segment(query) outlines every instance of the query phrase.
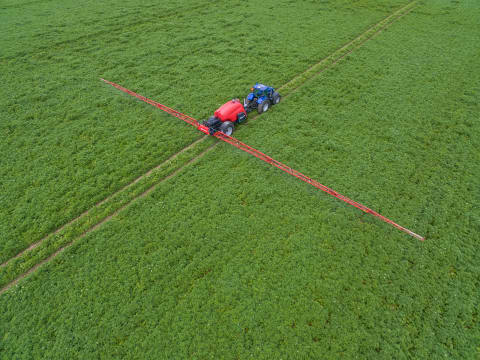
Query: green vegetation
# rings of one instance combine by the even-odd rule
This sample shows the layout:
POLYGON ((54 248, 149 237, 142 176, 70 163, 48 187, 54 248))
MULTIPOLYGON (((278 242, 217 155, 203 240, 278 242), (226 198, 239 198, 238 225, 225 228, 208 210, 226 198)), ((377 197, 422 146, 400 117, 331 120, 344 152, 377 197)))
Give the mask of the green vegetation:
MULTIPOLYGON (((428 238, 423 244, 223 142, 170 179, 158 182, 212 144, 212 139, 205 140, 105 204, 73 227, 76 236, 156 183, 156 189, 130 206, 96 230, 91 232, 17 286, 1 295, 0 353, 3 358, 99 358, 333 358, 478 358, 480 354, 480 328, 478 320, 480 273, 478 241, 480 230, 480 125, 476 119, 480 110, 480 65, 476 43, 480 35, 480 5, 473 1, 458 2, 437 0, 424 3, 336 65, 298 87, 285 87, 288 95, 278 107, 239 128, 236 137, 428 238)), ((182 147, 164 134, 165 130, 191 142, 199 135, 154 110, 97 84, 91 96, 101 96, 107 109, 105 122, 122 115, 123 131, 164 138, 167 154, 150 154, 153 160, 146 166, 121 162, 112 167, 115 186, 100 190, 110 194, 182 147), (120 180, 122 167, 138 167, 125 183, 120 180), (142 115, 155 122, 155 130, 142 127, 142 115), (129 128, 129 118, 135 114, 138 120, 129 128)), ((197 117, 206 116, 229 92, 242 93, 243 80, 226 66, 206 79, 185 69, 189 62, 170 67, 191 77, 191 81, 206 90, 202 94, 174 87, 157 97, 137 89, 157 89, 154 81, 126 71, 124 85, 156 99, 168 98, 170 106, 182 99, 197 117), (222 74, 236 86, 218 82, 219 94, 211 94, 222 74)), ((285 3, 270 16, 294 22, 296 18, 288 15, 289 6, 309 14, 315 6, 331 10, 323 21, 345 17, 337 29, 336 45, 304 44, 305 55, 297 61, 286 55, 283 73, 258 62, 259 74, 244 73, 251 83, 260 75, 284 84, 309 62, 310 66, 362 32, 369 26, 348 19, 348 6, 285 3), (314 47, 323 54, 314 59, 314 47)), ((369 14, 370 26, 398 8, 378 7, 384 11, 380 17, 369 1, 358 1, 354 9, 369 14)), ((18 260, 18 268, 27 269, 42 256, 18 260)), ((71 200, 87 208, 100 199, 78 198, 71 200)), ((214 54, 233 66, 238 59, 230 59, 227 49, 214 54)), ((253 13, 245 18, 247 28, 263 17, 253 13)), ((214 14, 238 10, 220 7, 207 10, 214 14)), ((53 249, 66 243, 60 236, 51 242, 53 249)), ((262 55, 255 53, 240 60, 249 63, 262 55)), ((181 25, 184 19, 180 16, 166 20, 181 25)), ((142 145, 135 149, 136 157, 148 150, 142 145)), ((216 39, 210 46, 212 53, 221 46, 216 39)), ((311 36, 303 27, 295 36, 311 36)), ((244 25, 230 25, 233 34, 244 25)), ((191 63, 208 60, 191 56, 191 63)), ((121 83, 122 74, 109 77, 121 83)), ((205 20, 198 16, 192 26, 205 20)), ((280 37, 273 42, 280 49, 280 37)), ((61 196, 54 201, 61 208, 61 196)), ((81 182, 68 185, 82 187, 81 182)))
POLYGON ((310 3, 298 7, 293 1, 263 1, 262 11, 245 11, 258 6, 256 2, 169 1, 161 4, 149 3, 77 2, 3 2, 0 22, 5 34, 0 41, 0 70, 2 74, 0 105, 2 112, 0 152, 2 156, 0 171, 0 263, 5 261, 77 216, 200 137, 186 125, 165 117, 152 107, 137 105, 99 81, 100 77, 109 79, 199 118, 206 117, 227 98, 244 95, 251 83, 267 78, 275 86, 285 83, 403 5, 406 1, 363 1, 353 4, 346 0, 320 4, 310 3))
MULTIPOLYGON (((191 144, 197 149, 191 149, 186 153, 179 157, 172 163, 162 164, 160 173, 155 171, 156 176, 149 176, 148 182, 143 181, 131 187, 127 186, 126 191, 120 190, 106 202, 89 211, 83 213, 80 219, 76 219, 64 226, 58 231, 35 243, 35 248, 22 253, 17 257, 9 261, 4 267, 0 267, 0 287, 7 284, 56 252, 61 247, 74 241, 100 221, 109 217, 134 199, 142 191, 148 186, 154 185, 161 177, 179 169, 192 157, 188 154, 199 154, 207 145, 203 142, 191 144)), ((412 9, 412 3, 403 7, 363 33, 359 36, 324 59, 314 65, 279 88, 284 98, 306 81, 330 66, 370 38, 374 34, 396 19, 412 9)), ((255 120, 257 116, 251 116, 250 120, 255 120)))
POLYGON ((22 255, 11 260, 4 266, 0 268, 0 287, 5 286, 53 254, 58 250, 83 236, 88 232, 97 224, 106 219, 130 204, 135 199, 150 191, 155 185, 183 167, 210 148, 214 142, 214 138, 203 138, 206 140, 195 143, 196 145, 179 154, 175 157, 164 162, 154 169, 146 176, 120 190, 74 220, 58 231, 49 235, 40 241, 38 245, 31 250, 22 255))

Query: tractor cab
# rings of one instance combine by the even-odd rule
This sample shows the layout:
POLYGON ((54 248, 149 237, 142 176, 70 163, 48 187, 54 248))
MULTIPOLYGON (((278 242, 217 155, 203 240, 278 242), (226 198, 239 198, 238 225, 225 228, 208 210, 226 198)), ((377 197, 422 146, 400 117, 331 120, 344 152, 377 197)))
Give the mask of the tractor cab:
POLYGON ((255 98, 259 99, 268 95, 273 92, 273 88, 266 86, 262 84, 256 83, 251 89, 250 88, 251 92, 247 97, 247 99, 252 100, 255 98))
POLYGON ((259 113, 265 112, 269 109, 270 105, 276 105, 280 100, 280 95, 275 91, 273 87, 267 86, 262 84, 256 83, 250 90, 251 91, 247 96, 244 101, 244 106, 246 111, 249 112, 253 110, 253 109, 257 109, 259 113))

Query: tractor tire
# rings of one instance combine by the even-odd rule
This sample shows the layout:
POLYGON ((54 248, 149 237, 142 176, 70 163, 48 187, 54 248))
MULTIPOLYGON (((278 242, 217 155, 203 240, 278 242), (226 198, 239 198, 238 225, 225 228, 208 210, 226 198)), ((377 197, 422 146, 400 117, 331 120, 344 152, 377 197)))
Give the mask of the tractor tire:
POLYGON ((281 99, 281 97, 279 93, 278 92, 274 92, 272 98, 273 101, 273 105, 275 105, 279 103, 281 99))
POLYGON ((234 130, 234 125, 232 122, 228 121, 222 123, 219 129, 221 132, 229 136, 231 136, 234 130))
POLYGON ((270 106, 270 101, 266 100, 259 104, 257 109, 258 113, 259 114, 263 113, 267 111, 269 111, 268 110, 270 106))

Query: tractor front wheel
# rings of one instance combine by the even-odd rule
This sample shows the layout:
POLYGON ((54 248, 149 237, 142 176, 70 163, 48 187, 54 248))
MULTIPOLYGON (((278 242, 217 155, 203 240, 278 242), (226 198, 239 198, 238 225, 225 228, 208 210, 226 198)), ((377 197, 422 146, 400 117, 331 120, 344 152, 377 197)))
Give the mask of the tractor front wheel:
POLYGON ((267 100, 266 100, 259 104, 257 109, 259 114, 263 113, 264 112, 268 111, 268 110, 270 106, 270 102, 267 100))
POLYGON ((234 130, 234 125, 232 122, 228 121, 222 123, 219 129, 221 132, 229 136, 231 136, 234 130))

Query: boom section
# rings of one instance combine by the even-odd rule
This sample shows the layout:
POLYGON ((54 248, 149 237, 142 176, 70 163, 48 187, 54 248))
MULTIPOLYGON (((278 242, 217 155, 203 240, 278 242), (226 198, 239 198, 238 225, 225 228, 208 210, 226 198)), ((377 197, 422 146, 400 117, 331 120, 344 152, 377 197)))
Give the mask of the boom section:
POLYGON ((364 205, 353 200, 320 183, 317 181, 282 163, 236 139, 220 132, 216 132, 214 136, 270 164, 321 190, 365 212, 374 216, 419 240, 424 241, 423 237, 385 217, 364 205))
MULTIPOLYGON (((419 240, 424 241, 423 237, 385 217, 364 205, 353 200, 318 182, 280 162, 238 140, 219 131, 217 131, 213 136, 242 150, 252 155, 313 186, 351 205, 359 209, 364 212, 372 215, 419 240)), ((101 80, 126 93, 158 108, 188 123, 207 135, 209 134, 209 128, 201 124, 195 119, 187 115, 181 113, 164 105, 147 98, 110 81, 101 78, 101 80)))
POLYGON ((100 79, 104 82, 111 85, 116 88, 128 94, 137 98, 138 99, 156 107, 184 121, 198 129, 201 125, 199 124, 197 120, 189 116, 179 112, 164 105, 154 101, 136 93, 121 86, 117 84, 104 79, 100 79))

